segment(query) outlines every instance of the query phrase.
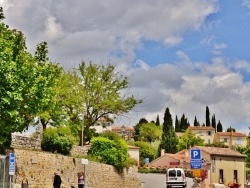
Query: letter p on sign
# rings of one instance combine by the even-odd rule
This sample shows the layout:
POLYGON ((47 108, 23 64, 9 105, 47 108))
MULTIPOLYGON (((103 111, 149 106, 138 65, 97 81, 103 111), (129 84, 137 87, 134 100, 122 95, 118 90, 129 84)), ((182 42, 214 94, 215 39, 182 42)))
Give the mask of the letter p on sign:
POLYGON ((191 160, 194 159, 201 159, 201 150, 198 148, 192 148, 190 151, 191 160))

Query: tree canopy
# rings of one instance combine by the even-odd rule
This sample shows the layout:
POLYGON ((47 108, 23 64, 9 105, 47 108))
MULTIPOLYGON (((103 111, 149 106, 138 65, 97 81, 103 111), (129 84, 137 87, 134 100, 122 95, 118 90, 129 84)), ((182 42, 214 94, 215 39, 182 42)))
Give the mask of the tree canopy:
POLYGON ((29 53, 26 49, 25 38, 21 32, 14 29, 12 30, 2 21, 4 17, 1 8, 0 15, 0 78, 0 129, 2 130, 0 134, 0 144, 9 143, 11 132, 20 132, 27 128, 36 116, 49 107, 55 95, 53 88, 56 83, 56 79, 61 70, 58 66, 48 62, 39 63, 36 58, 29 53))

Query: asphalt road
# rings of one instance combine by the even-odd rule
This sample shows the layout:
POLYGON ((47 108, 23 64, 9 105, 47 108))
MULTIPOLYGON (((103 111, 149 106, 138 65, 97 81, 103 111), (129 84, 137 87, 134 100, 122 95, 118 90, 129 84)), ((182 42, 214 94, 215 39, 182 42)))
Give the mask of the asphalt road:
MULTIPOLYGON (((146 174, 142 173, 138 173, 138 177, 141 181, 142 185, 142 188, 166 188, 166 178, 165 174, 151 173, 146 174)), ((187 178, 187 188, 191 188, 192 184, 193 184, 193 180, 191 178, 187 178)))

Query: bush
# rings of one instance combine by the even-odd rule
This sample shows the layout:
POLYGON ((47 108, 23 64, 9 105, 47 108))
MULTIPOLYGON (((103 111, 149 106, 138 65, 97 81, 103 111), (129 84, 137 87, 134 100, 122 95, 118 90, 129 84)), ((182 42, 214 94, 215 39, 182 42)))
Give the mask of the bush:
POLYGON ((51 152, 56 153, 60 153, 64 155, 68 155, 69 154, 73 144, 74 139, 72 138, 70 130, 68 127, 62 127, 54 128, 50 127, 45 130, 43 134, 41 146, 42 148, 42 150, 51 152))
POLYGON ((128 151, 128 147, 126 143, 122 138, 113 140, 103 137, 96 137, 91 140, 91 146, 89 152, 89 154, 97 157, 100 158, 103 163, 115 166, 118 171, 122 171, 124 169, 123 168, 131 166, 134 162, 129 156, 128 151))

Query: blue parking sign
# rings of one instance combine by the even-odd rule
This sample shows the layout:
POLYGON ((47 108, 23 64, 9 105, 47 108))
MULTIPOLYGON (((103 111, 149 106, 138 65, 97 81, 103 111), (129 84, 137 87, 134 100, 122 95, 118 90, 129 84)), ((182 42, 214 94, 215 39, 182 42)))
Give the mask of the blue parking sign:
POLYGON ((9 156, 9 175, 14 175, 15 173, 15 154, 14 153, 10 153, 9 156))
POLYGON ((201 160, 201 150, 198 148, 191 148, 190 151, 190 158, 191 160, 194 159, 196 160, 197 159, 201 160))
POLYGON ((190 165, 191 169, 198 169, 202 168, 202 159, 201 161, 202 157, 201 150, 198 148, 191 148, 190 151, 190 165))

